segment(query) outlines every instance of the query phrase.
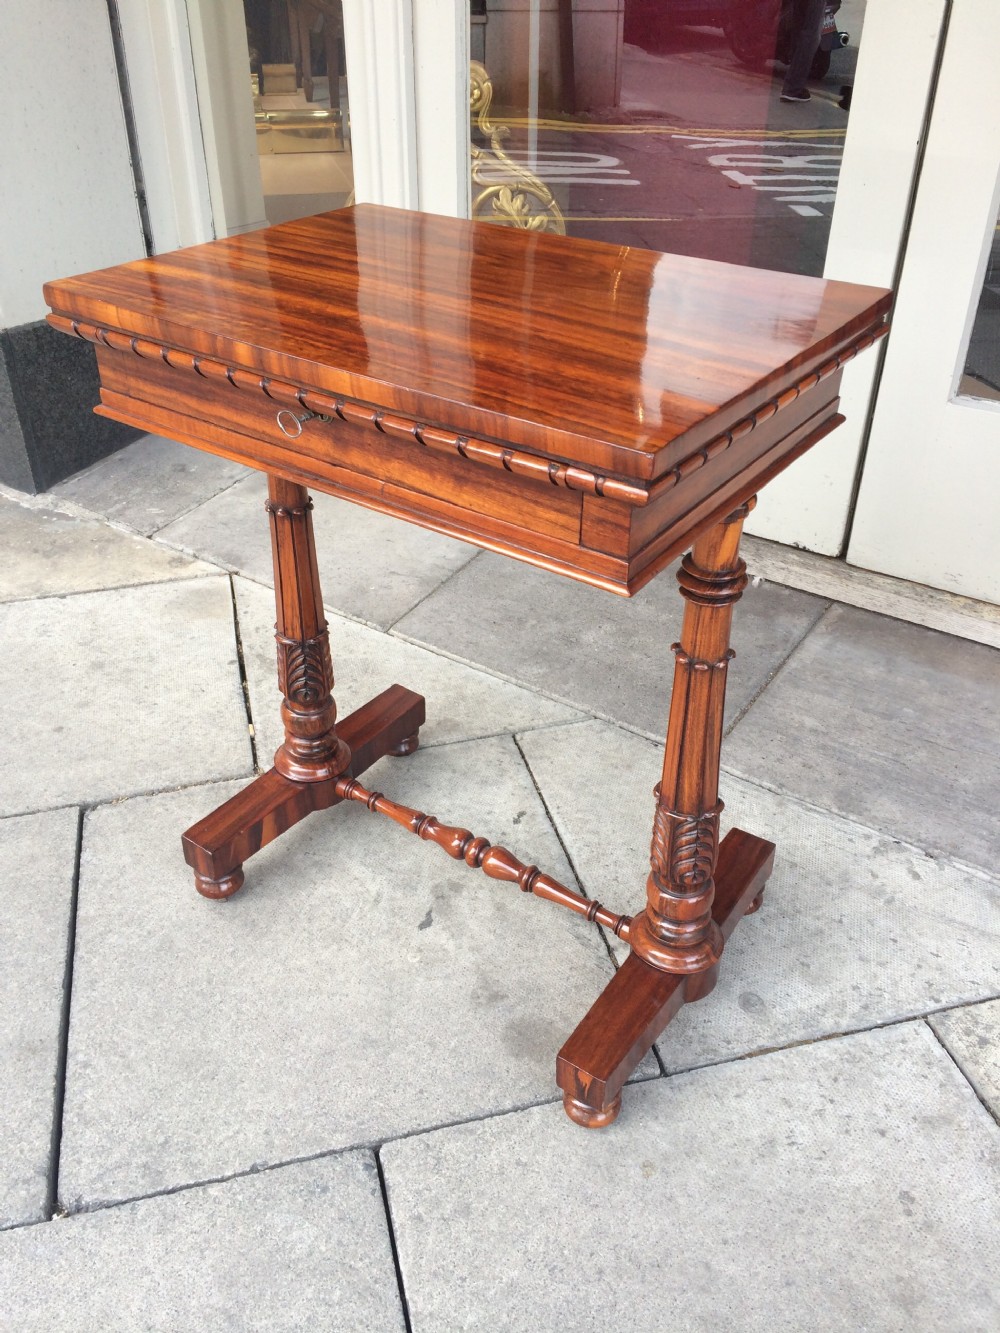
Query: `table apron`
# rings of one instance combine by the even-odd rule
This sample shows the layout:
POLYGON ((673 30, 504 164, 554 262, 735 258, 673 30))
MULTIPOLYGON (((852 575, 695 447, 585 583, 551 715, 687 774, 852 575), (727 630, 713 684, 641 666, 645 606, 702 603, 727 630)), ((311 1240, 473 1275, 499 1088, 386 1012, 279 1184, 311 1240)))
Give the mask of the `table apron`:
POLYGON ((726 446, 691 454, 674 486, 652 483, 649 503, 638 505, 486 466, 468 457, 438 453, 355 422, 307 420, 300 436, 291 440, 276 424, 281 405, 160 362, 101 347, 97 349, 102 383, 99 413, 449 535, 630 597, 719 517, 752 496, 761 485, 838 424, 839 371, 799 397, 797 401, 726 446))

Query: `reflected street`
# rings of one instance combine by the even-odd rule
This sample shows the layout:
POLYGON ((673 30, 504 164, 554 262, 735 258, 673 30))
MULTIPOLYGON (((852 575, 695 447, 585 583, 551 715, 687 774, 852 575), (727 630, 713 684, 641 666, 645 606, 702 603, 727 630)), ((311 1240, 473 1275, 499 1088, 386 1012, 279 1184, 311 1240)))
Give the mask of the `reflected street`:
MULTIPOLYGON (((771 60, 755 71, 739 63, 721 27, 678 27, 623 44, 619 100, 615 108, 570 114, 540 110, 537 119, 504 102, 501 85, 493 118, 511 129, 503 151, 546 183, 562 209, 568 234, 805 274, 822 274, 848 120, 841 90, 852 86, 864 9, 863 0, 848 0, 837 16, 838 26, 850 26, 850 46, 832 51, 827 77, 810 81, 811 101, 794 105, 780 101, 783 64, 771 60)), ((501 161, 481 174, 482 181, 500 183, 510 178, 501 161)))

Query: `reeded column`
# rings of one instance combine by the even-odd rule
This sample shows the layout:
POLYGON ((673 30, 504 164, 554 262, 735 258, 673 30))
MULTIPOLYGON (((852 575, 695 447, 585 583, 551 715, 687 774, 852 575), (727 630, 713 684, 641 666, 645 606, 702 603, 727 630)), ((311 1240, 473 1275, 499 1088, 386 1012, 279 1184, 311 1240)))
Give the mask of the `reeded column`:
POLYGON ((652 966, 677 974, 707 973, 696 994, 706 995, 714 983, 714 968, 722 953, 723 937, 712 916, 721 809, 718 786, 727 667, 733 653, 729 646, 732 611, 747 582, 745 563, 737 556, 743 522, 756 501, 752 499, 698 539, 677 573, 682 596, 686 599, 680 644, 673 644, 676 662, 661 782, 655 790, 656 803, 646 909, 632 920, 629 941, 634 952, 652 966))
POLYGON ((334 683, 327 625, 323 611, 311 517, 312 502, 305 488, 269 474, 266 508, 269 514, 275 580, 277 661, 285 740, 274 755, 274 767, 281 775, 298 782, 321 782, 341 776, 350 767, 351 751, 335 732, 337 709, 331 693, 334 683))

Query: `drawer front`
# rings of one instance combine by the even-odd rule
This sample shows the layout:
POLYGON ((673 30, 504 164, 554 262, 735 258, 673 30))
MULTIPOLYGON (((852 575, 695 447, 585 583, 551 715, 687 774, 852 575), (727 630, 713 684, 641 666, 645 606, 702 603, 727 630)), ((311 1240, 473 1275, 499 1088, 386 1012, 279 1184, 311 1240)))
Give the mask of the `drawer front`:
POLYGON ((254 399, 254 391, 191 378, 183 370, 106 347, 97 348, 102 384, 100 413, 144 430, 166 436, 451 536, 625 596, 630 595, 627 560, 581 546, 580 533, 583 493, 542 480, 511 475, 499 467, 486 466, 453 451, 442 454, 380 432, 372 423, 306 421, 301 436, 290 440, 276 424, 281 402, 254 399))
POLYGON ((247 437, 247 463, 262 466, 258 445, 274 445, 299 456, 306 471, 312 459, 437 500, 443 500, 487 519, 494 519, 574 543, 579 544, 582 493, 485 465, 457 453, 446 455, 420 445, 415 438, 397 439, 374 425, 336 419, 329 421, 314 418, 301 423, 301 434, 292 439, 278 426, 278 413, 294 432, 294 417, 304 415, 300 405, 270 398, 259 390, 237 387, 223 379, 201 377, 195 372, 161 362, 99 347, 98 354, 103 388, 166 411, 173 411, 187 420, 198 419, 247 437))

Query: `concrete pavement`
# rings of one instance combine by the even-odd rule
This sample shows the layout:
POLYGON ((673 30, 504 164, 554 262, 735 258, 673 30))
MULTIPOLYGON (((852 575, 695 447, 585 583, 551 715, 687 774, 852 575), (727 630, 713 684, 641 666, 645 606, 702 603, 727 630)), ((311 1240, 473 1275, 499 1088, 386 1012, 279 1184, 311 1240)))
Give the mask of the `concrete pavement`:
MULTIPOLYGON (((996 874, 995 753, 984 741, 1000 687, 1000 651, 764 582, 741 603, 723 775, 726 816, 778 842, 777 868, 764 907, 733 936, 714 995, 684 1011, 637 1073, 615 1126, 587 1134, 564 1118, 553 1080, 556 1049, 610 976, 620 947, 578 919, 475 874, 354 806, 314 816, 248 863, 246 889, 223 905, 197 898, 179 851, 179 832, 239 786, 276 745, 276 690, 270 677, 268 540, 256 477, 149 438, 34 501, 1 500, 4 756, 0 788, 0 1329, 407 1329, 647 1329, 992 1331, 1000 1322, 1000 1068, 1000 880, 996 874)), ((669 575, 628 603, 317 496, 316 523, 342 712, 394 677, 428 694, 427 742, 410 760, 383 760, 373 779, 387 793, 490 836, 619 911, 640 906, 677 612, 669 575)))

